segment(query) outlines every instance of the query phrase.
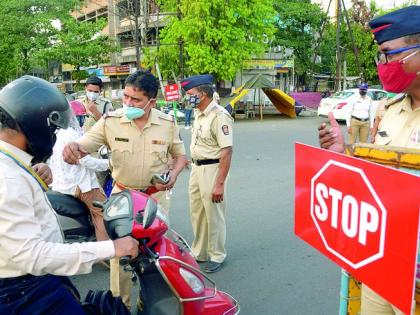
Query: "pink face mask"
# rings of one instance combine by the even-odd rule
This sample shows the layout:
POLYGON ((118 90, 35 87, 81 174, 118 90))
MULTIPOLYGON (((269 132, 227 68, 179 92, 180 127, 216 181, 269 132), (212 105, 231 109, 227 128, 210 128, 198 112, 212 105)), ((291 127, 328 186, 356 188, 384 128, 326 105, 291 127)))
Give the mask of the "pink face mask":
POLYGON ((389 92, 396 93, 400 93, 405 91, 416 78, 418 73, 409 73, 405 72, 402 66, 405 60, 415 55, 419 50, 398 61, 390 62, 386 64, 377 64, 378 75, 384 89, 389 92))

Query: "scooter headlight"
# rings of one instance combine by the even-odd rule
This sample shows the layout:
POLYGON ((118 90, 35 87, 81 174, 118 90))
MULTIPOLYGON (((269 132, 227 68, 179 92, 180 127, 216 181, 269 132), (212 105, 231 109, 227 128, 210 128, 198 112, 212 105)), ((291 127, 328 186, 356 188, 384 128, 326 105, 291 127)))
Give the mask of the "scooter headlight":
POLYGON ((201 294, 204 290, 204 285, 202 281, 195 275, 191 272, 183 268, 180 268, 179 271, 181 275, 186 282, 190 287, 196 294, 201 294))

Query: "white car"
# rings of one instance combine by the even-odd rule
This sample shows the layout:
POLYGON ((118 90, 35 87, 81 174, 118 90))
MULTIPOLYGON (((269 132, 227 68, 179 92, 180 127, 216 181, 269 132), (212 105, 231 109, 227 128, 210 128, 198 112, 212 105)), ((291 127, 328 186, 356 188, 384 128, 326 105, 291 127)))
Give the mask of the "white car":
MULTIPOLYGON (((318 108, 318 116, 328 116, 328 113, 332 111, 336 120, 343 120, 345 121, 350 114, 350 107, 352 107, 347 105, 354 103, 357 98, 359 94, 359 89, 349 89, 337 92, 329 97, 322 99, 318 108)), ((377 89, 369 89, 367 95, 371 97, 374 108, 373 112, 376 112, 376 108, 379 102, 382 98, 386 97, 387 93, 383 90, 377 89)))

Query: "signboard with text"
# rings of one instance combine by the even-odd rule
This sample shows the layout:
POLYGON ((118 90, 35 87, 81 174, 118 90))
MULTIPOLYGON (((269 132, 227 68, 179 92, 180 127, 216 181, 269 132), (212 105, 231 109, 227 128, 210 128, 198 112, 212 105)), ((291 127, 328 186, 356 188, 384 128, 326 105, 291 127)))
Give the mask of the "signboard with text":
POLYGON ((104 75, 109 76, 126 75, 130 74, 130 65, 122 65, 118 66, 104 66, 103 69, 104 75))
POLYGON ((357 279, 367 285, 406 314, 410 313, 413 299, 419 223, 420 192, 420 177, 412 175, 387 167, 359 159, 297 143, 295 147, 296 158, 295 179, 295 234, 353 275, 357 279))
POLYGON ((171 84, 165 86, 165 99, 166 101, 170 101, 179 100, 180 97, 178 84, 171 84))

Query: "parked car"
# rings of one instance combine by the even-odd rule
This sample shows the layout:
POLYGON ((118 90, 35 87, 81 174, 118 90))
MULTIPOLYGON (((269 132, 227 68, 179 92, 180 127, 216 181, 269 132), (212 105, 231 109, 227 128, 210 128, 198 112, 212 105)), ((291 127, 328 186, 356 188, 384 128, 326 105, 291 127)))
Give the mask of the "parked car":
MULTIPOLYGON (((352 104, 356 100, 359 94, 359 89, 348 89, 338 92, 337 92, 329 97, 322 99, 318 108, 318 116, 328 116, 328 113, 332 111, 336 119, 345 121, 350 114, 350 110, 351 106, 348 105, 352 104)), ((379 102, 382 98, 386 97, 387 93, 383 90, 377 89, 369 89, 367 95, 371 97, 373 102, 372 103, 374 107, 374 112, 376 112, 376 108, 379 102)))

